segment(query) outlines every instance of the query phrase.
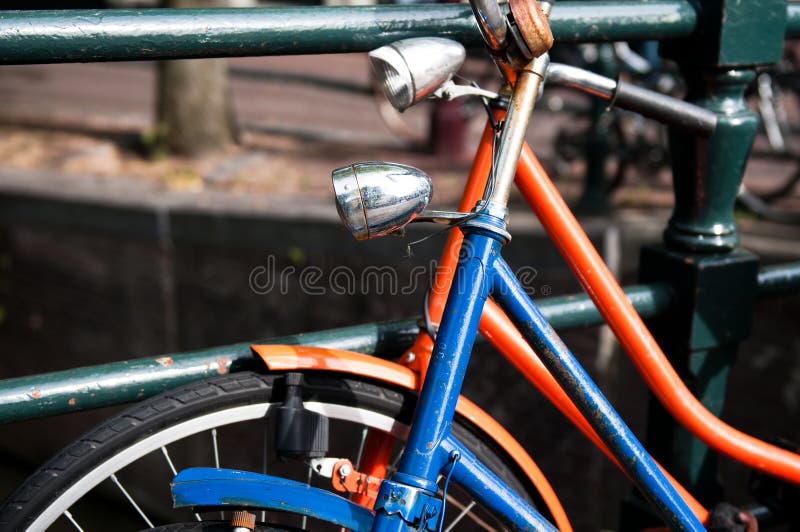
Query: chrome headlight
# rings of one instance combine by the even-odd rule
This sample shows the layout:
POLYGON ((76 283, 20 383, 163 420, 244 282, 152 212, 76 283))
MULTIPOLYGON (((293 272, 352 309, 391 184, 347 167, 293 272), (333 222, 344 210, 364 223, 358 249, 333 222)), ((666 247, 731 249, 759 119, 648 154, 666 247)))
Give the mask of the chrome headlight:
POLYGON ((385 235, 401 229, 423 211, 428 204, 432 194, 432 186, 430 178, 424 172, 412 167, 395 163, 379 162, 363 162, 342 167, 332 171, 332 179, 338 213, 343 223, 357 240, 365 240, 385 235))
POLYGON ((432 93, 455 74, 464 62, 466 55, 464 47, 459 42, 437 37, 424 37, 401 40, 369 52, 369 59, 375 74, 391 104, 401 112, 432 93))

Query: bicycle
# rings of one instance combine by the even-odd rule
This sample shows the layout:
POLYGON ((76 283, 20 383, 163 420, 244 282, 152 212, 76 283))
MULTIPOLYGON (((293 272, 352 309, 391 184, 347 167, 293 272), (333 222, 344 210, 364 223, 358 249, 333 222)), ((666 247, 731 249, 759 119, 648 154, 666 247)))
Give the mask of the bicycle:
MULTIPOLYGON (((236 374, 192 385, 142 403, 97 428, 47 464, 4 503, 0 518, 5 527, 38 529, 62 515, 78 527, 70 509, 74 500, 106 477, 126 496, 148 527, 155 528, 116 475, 129 462, 159 450, 175 477, 172 492, 177 507, 193 512, 235 511, 231 522, 170 525, 157 530, 254 528, 256 516, 240 508, 292 513, 302 529, 310 517, 354 530, 443 529, 446 505, 455 505, 461 512, 447 524, 451 528, 467 517, 484 527, 487 518, 516 529, 553 529, 543 512, 562 530, 571 529, 565 513, 541 472, 500 426, 458 394, 476 332, 480 331, 630 477, 673 529, 700 529, 710 514, 648 456, 518 284, 498 250, 510 237, 505 228, 506 205, 514 177, 519 188, 650 385, 668 409, 705 443, 760 471, 796 483, 800 478, 800 456, 736 432, 702 408, 686 389, 522 138, 542 83, 546 76, 708 136, 718 124, 712 112, 565 66, 548 65, 546 50, 549 45, 546 17, 534 4, 511 4, 518 24, 527 17, 528 25, 510 27, 496 3, 479 1, 472 3, 483 34, 513 86, 507 113, 501 108, 492 110, 458 212, 425 211, 431 191, 429 178, 414 168, 383 163, 353 165, 334 171, 333 180, 342 219, 357 239, 371 238, 399 231, 412 221, 433 221, 462 229, 450 232, 421 332, 400 365, 355 353, 310 347, 252 346, 270 372, 263 374, 236 374), (221 469, 217 427, 240 421, 252 421, 260 435, 266 413, 274 414, 276 450, 310 479, 315 475, 351 500, 277 476, 221 469), (180 438, 210 437, 214 453, 205 459, 217 468, 177 471, 167 446, 180 438), (347 421, 362 426, 355 448, 337 452, 328 448, 329 420, 347 421), (450 490, 459 488, 473 500, 458 503, 450 490), (403 188, 394 188, 401 176, 403 188)), ((451 43, 427 41, 419 58, 449 58, 450 62, 419 86, 425 90, 389 93, 402 108, 434 91, 451 98, 461 90, 483 97, 496 97, 478 89, 446 85, 459 60, 451 43), (441 54, 428 53, 435 44, 441 54)), ((391 82, 391 54, 413 53, 416 44, 404 41, 376 56, 391 82)), ((242 438, 255 429, 245 426, 242 438)))

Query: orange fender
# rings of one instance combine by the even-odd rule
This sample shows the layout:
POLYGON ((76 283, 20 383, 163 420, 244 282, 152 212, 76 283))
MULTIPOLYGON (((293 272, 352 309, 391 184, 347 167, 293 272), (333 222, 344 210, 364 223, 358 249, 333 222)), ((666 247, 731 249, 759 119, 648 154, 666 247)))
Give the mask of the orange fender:
MULTIPOLYGON (((252 345, 252 349, 264 362, 270 371, 311 370, 329 371, 352 374, 375 379, 407 389, 417 391, 420 385, 418 374, 406 367, 396 363, 359 353, 307 346, 271 345, 252 345)), ((509 455, 530 480, 541 495, 561 531, 571 531, 572 529, 563 507, 553 489, 542 472, 533 460, 511 434, 487 413, 461 395, 458 400, 456 411, 478 427, 509 455)))

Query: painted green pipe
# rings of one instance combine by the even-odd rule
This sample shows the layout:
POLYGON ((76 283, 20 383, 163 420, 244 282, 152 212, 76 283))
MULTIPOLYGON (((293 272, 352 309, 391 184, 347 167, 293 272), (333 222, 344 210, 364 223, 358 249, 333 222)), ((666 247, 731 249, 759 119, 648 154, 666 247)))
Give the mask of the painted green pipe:
MULTIPOLYGON (((0 381, 0 423, 4 423, 126 403, 154 395, 168 389, 223 373, 258 369, 260 364, 250 351, 251 341, 194 352, 138 359, 0 381)), ((397 357, 411 344, 419 329, 414 319, 355 326, 270 339, 263 343, 318 346, 360 352, 387 358, 397 357)), ((603 322, 599 312, 585 294, 538 299, 539 307, 547 320, 559 331, 596 326, 603 322)), ((631 286, 624 290, 641 316, 647 318, 663 313, 671 304, 672 292, 668 285, 658 283, 653 285, 631 286)), ((758 276, 759 296, 800 290, 800 262, 763 268, 758 276)))
MULTIPOLYGON (((229 372, 259 369, 259 363, 250 350, 251 341, 189 353, 150 357, 0 381, 0 423, 4 423, 114 405, 139 400, 187 383, 229 372)), ((318 346, 359 352, 387 358, 397 357, 411 344, 418 330, 415 319, 376 323, 270 339, 262 343, 318 346)), ((559 330, 593 326, 602 323, 601 316, 586 295, 543 298, 539 303, 543 314, 559 330)), ((670 289, 664 285, 630 287, 626 291, 637 309, 643 316, 648 317, 666 309, 670 301, 670 289)))
MULTIPOLYGON (((582 294, 545 298, 536 302, 544 316, 557 331, 591 327, 601 325, 603 320, 599 312, 589 297, 582 294)), ((666 310, 672 301, 672 291, 667 284, 658 283, 650 285, 637 285, 624 288, 626 295, 641 316, 647 318, 654 316, 666 310)))
POLYGON ((800 262, 782 264, 764 267, 761 268, 758 275, 758 295, 784 294, 788 292, 796 292, 800 291, 800 262))
POLYGON ((800 38, 800 3, 794 2, 788 4, 786 31, 786 38, 800 38))
MULTIPOLYGON (((50 63, 301 54, 363 52, 402 38, 418 36, 439 36, 453 38, 469 46, 481 46, 482 42, 469 6, 461 4, 431 4, 411 6, 388 5, 344 7, 284 7, 229 9, 60 10, 54 11, 0 11, 0 64, 50 63)), ((579 0, 558 4, 552 15, 552 28, 557 40, 563 42, 673 38, 687 36, 694 30, 698 18, 688 0, 652 0, 633 2, 579 0)))
MULTIPOLYGON (((192 382, 235 371, 255 370, 260 366, 250 349, 251 341, 232 345, 211 348, 193 352, 144 358, 11 379, 0 381, 0 423, 4 423, 131 402, 192 382)), ((410 345, 418 331, 416 320, 402 320, 392 322, 369 324, 271 339, 262 342, 296 345, 313 345, 385 356, 401 353, 406 346, 410 345)))

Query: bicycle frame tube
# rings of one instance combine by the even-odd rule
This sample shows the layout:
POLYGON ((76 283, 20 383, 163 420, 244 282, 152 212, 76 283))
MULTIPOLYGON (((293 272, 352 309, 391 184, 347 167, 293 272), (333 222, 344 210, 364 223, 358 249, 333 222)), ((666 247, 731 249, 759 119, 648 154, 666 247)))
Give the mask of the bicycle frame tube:
POLYGON ((692 394, 671 365, 640 317, 625 296, 621 288, 588 238, 529 147, 525 144, 520 158, 516 180, 518 188, 541 222, 550 238, 566 261, 586 292, 592 299, 650 389, 669 413, 691 433, 710 447, 754 469, 796 484, 800 484, 800 455, 777 447, 735 429, 709 412, 692 394))
POLYGON ((500 243, 496 239, 469 235, 462 244, 458 263, 441 325, 423 386, 406 448, 398 468, 401 473, 422 480, 406 479, 416 483, 419 487, 436 491, 435 481, 444 463, 435 463, 435 453, 448 432, 475 338, 482 308, 489 292, 489 283, 485 280, 486 272, 494 257, 499 253, 500 243))
MULTIPOLYGON (((405 451, 395 475, 381 487, 381 497, 387 498, 397 486, 411 486, 433 495, 438 491, 435 480, 450 467, 455 472, 460 468, 447 441, 451 421, 484 304, 491 291, 524 328, 525 338, 544 354, 545 363, 598 434, 645 496, 673 528, 683 530, 703 530, 702 526, 670 483, 526 295, 500 255, 500 233, 485 228, 485 219, 493 218, 495 224, 501 224, 496 217, 481 215, 476 218, 483 226, 466 228, 457 266, 405 451)), ((501 507, 494 506, 493 499, 506 497, 493 483, 479 491, 479 499, 508 520, 510 525, 518 529, 550 527, 538 514, 522 511, 516 501, 501 507)), ((396 514, 378 510, 374 529, 379 531, 404 530, 406 525, 396 514)))
POLYGON ((474 342, 483 305, 489 293, 489 278, 487 274, 494 260, 498 257, 501 244, 497 237, 470 231, 463 243, 440 329, 414 416, 411 431, 397 471, 389 481, 382 484, 378 499, 377 513, 373 530, 383 532, 411 529, 404 520, 406 514, 415 513, 412 509, 380 508, 381 501, 391 498, 400 486, 410 486, 424 491, 432 497, 438 492, 436 481, 448 464, 460 485, 505 521, 507 525, 518 530, 555 530, 549 523, 449 436, 450 427, 472 347, 474 342), (454 451, 458 453, 459 459, 452 463, 454 451))
POLYGON ((509 267, 501 257, 492 264, 492 293, 512 319, 528 341, 586 419, 591 421, 594 429, 624 468, 629 477, 637 486, 648 501, 665 519, 671 528, 682 530, 704 530, 702 525, 661 472, 656 464, 580 365, 525 292, 509 267))
MULTIPOLYGON (((485 304, 478 331, 596 446, 624 473, 624 469, 600 438, 530 347, 511 321, 490 298, 485 304)), ((458 253, 463 237, 461 231, 451 231, 441 256, 428 304, 429 315, 434 323, 439 323, 452 280, 458 253)), ((487 121, 458 209, 467 212, 480 197, 491 165, 493 129, 487 121)), ((425 331, 421 331, 408 353, 413 355, 406 358, 414 361, 410 365, 424 376, 432 348, 432 340, 425 331)), ((704 523, 708 517, 708 511, 664 469, 659 466, 662 472, 691 508, 696 517, 704 523)), ((556 517, 560 530, 571 530, 568 520, 556 517)), ((521 173, 528 172, 527 159, 523 157, 520 163, 521 173)), ((503 110, 495 110, 495 120, 501 120, 504 116, 503 110)), ((517 180, 519 185, 520 176, 518 172, 517 180)))

